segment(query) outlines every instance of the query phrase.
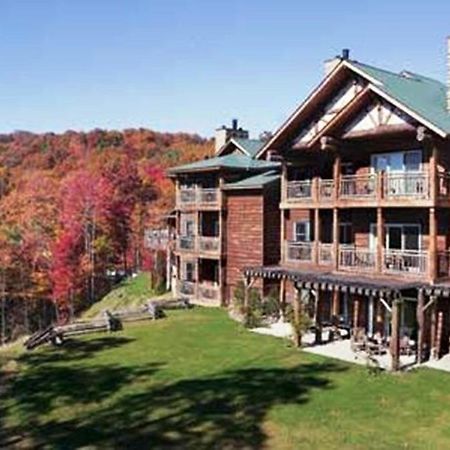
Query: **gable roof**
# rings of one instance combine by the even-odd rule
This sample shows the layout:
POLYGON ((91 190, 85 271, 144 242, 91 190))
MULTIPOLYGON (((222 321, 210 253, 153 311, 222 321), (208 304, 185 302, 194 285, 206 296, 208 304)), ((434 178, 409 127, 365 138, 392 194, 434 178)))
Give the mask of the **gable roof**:
POLYGON ((256 160, 245 155, 237 153, 228 154, 228 155, 211 158, 198 161, 185 165, 174 167, 168 170, 168 174, 172 176, 178 174, 191 172, 226 169, 245 170, 266 170, 275 168, 279 166, 279 163, 271 161, 260 160, 256 160))
POLYGON ((263 146, 265 143, 264 141, 253 139, 236 138, 232 138, 224 144, 218 151, 216 155, 219 156, 223 154, 227 150, 230 148, 236 147, 242 152, 253 158, 263 146))
POLYGON ((350 71, 362 77, 369 83, 367 88, 380 96, 398 108, 442 137, 447 137, 450 133, 450 114, 446 108, 446 95, 447 89, 444 84, 436 80, 410 72, 404 71, 400 73, 396 73, 358 62, 349 60, 342 60, 335 68, 277 130, 272 137, 258 152, 255 157, 259 158, 267 150, 276 144, 287 128, 300 119, 301 115, 305 110, 336 78, 341 77, 343 72, 350 71))
POLYGON ((229 183, 225 184, 224 187, 225 190, 243 189, 259 189, 264 187, 270 184, 280 180, 280 175, 274 170, 246 178, 237 182, 229 183))

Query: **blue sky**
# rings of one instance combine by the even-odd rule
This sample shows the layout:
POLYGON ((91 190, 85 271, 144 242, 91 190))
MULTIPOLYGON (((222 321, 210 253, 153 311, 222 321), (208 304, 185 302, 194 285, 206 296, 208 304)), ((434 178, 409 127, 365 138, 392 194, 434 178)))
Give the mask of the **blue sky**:
POLYGON ((229 0, 221 2, 210 0, 0 0, 0 132, 19 130, 42 131, 87 130, 97 127, 116 129, 144 127, 162 131, 187 131, 209 136, 216 127, 236 116, 256 136, 261 130, 274 130, 321 79, 323 60, 339 53, 344 46, 350 48, 352 58, 397 71, 406 68, 445 81, 445 38, 450 32, 450 2, 442 0, 312 1, 229 0))

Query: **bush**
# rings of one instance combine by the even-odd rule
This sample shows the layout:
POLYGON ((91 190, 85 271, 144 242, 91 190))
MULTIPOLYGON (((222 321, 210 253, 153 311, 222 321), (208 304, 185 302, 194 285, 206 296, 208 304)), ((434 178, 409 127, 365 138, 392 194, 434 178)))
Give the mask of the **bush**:
POLYGON ((240 281, 237 285, 234 291, 232 304, 235 311, 239 313, 243 318, 243 323, 246 328, 254 328, 261 325, 263 317, 263 307, 261 297, 258 290, 254 288, 250 288, 248 294, 248 304, 245 306, 245 285, 243 281, 240 281))

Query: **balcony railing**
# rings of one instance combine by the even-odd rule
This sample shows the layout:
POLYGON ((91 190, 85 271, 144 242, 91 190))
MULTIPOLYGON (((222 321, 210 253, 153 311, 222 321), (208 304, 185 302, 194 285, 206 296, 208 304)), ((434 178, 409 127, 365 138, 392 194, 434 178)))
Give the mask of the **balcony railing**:
POLYGON ((422 274, 426 273, 427 265, 427 253, 423 251, 409 250, 384 250, 383 267, 386 272, 405 274, 422 274))
POLYGON ((321 243, 319 245, 319 264, 322 265, 329 265, 333 263, 333 244, 329 244, 321 243))
POLYGON ((376 194, 377 174, 368 174, 366 175, 352 175, 342 176, 341 178, 339 196, 342 198, 363 198, 361 199, 374 198, 376 194))
POLYGON ((219 301, 220 301, 220 288, 218 285, 214 285, 209 283, 201 283, 198 287, 198 297, 200 301, 207 302, 215 303, 219 301))
POLYGON ((344 247, 339 248, 339 266, 345 269, 352 270, 373 270, 375 267, 376 257, 376 253, 372 250, 367 248, 349 247, 344 247))
POLYGON ((199 249, 201 252, 210 253, 215 253, 219 252, 220 248, 220 238, 218 237, 212 237, 200 236, 198 239, 199 249))
POLYGON ((438 185, 437 189, 438 193, 438 196, 442 198, 450 198, 450 173, 448 172, 440 172, 437 177, 437 181, 438 185))
POLYGON ((305 262, 312 261, 313 248, 313 244, 310 242, 300 242, 288 241, 286 244, 286 254, 287 260, 292 261, 303 261, 305 262))
POLYGON ((306 180, 304 181, 291 181, 287 183, 287 196, 288 200, 294 201, 298 201, 305 200, 312 198, 312 180, 306 180))
POLYGON ((209 188, 192 187, 188 188, 180 188, 177 195, 177 202, 178 206, 218 206, 220 199, 220 190, 216 188, 209 188))
POLYGON ((178 284, 178 290, 179 294, 189 297, 194 297, 196 293, 196 283, 191 281, 184 280, 180 280, 178 284))
POLYGON ((178 239, 178 249, 181 250, 188 250, 192 251, 195 250, 196 245, 196 241, 195 236, 180 236, 178 239))
POLYGON ((438 277, 443 278, 449 278, 450 276, 450 251, 441 251, 443 252, 438 252, 437 259, 437 267, 438 277))
POLYGON ((319 179, 319 199, 324 202, 332 200, 334 195, 334 180, 330 179, 319 179))
POLYGON ((429 188, 429 178, 427 172, 405 172, 401 173, 389 173, 385 174, 384 183, 384 194, 385 198, 398 197, 429 198, 430 189, 429 188))

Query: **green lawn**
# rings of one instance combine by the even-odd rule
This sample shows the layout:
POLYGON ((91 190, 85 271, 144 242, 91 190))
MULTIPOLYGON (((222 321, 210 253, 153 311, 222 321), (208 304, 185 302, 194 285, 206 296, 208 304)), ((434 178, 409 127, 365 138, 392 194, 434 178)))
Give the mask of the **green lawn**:
POLYGON ((107 310, 111 311, 124 308, 135 308, 145 303, 150 299, 157 296, 157 295, 151 285, 151 279, 148 273, 143 272, 132 278, 128 278, 99 301, 82 314, 84 319, 92 318, 101 313, 102 311, 107 310))
POLYGON ((76 448, 213 449, 256 449, 263 448, 286 449, 384 449, 411 448, 437 449, 450 448, 450 375, 426 369, 403 375, 371 375, 364 367, 349 365, 300 352, 281 340, 248 332, 229 319, 223 310, 197 309, 191 311, 170 312, 168 319, 126 326, 124 331, 111 335, 98 335, 69 342, 62 349, 48 348, 19 356, 19 372, 8 382, 0 400, 0 447, 76 448))

